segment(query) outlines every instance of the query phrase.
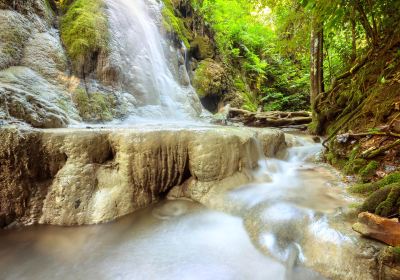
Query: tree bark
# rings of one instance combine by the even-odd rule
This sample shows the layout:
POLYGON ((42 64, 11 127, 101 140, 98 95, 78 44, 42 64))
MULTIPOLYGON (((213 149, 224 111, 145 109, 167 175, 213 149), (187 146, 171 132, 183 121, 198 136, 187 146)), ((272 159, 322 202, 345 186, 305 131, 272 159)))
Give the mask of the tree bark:
POLYGON ((357 10, 360 16, 360 21, 366 33, 367 38, 369 39, 372 45, 376 46, 378 43, 378 37, 377 30, 373 27, 375 26, 371 26, 366 13, 364 9, 359 0, 355 0, 354 3, 357 10))
POLYGON ((355 12, 356 12, 354 7, 353 6, 350 17, 352 36, 352 46, 351 61, 353 64, 356 60, 357 56, 357 52, 356 35, 356 27, 355 12))
POLYGON ((312 108, 314 108, 316 98, 320 93, 324 92, 323 69, 323 23, 317 19, 313 19, 312 25, 311 36, 311 69, 310 73, 311 85, 311 89, 310 96, 312 108))

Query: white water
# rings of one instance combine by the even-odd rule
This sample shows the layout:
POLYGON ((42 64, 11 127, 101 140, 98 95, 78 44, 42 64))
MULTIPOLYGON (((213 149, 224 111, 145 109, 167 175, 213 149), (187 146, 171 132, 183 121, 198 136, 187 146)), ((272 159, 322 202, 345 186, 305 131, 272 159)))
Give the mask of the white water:
POLYGON ((186 86, 180 85, 174 76, 168 62, 165 51, 172 47, 167 44, 165 39, 161 35, 157 23, 161 16, 161 5, 157 2, 148 0, 106 0, 109 18, 111 39, 111 58, 121 70, 121 85, 123 90, 134 97, 136 105, 131 118, 126 121, 131 122, 134 118, 149 119, 167 119, 184 120, 198 116, 201 111, 200 102, 194 90, 190 85, 186 86))

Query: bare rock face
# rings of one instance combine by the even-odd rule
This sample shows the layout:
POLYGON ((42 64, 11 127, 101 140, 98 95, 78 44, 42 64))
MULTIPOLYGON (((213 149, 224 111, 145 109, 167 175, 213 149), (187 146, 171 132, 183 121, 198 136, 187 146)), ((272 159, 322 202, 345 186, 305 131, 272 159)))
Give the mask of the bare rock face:
POLYGON ((66 73, 68 69, 66 56, 62 46, 58 32, 52 26, 54 19, 53 13, 43 0, 16 1, 0 0, 0 7, 0 120, 24 122, 34 127, 43 128, 49 128, 66 127, 72 119, 80 120, 68 90, 69 84, 66 73))
POLYGON ((271 143, 269 152, 273 154, 284 141, 283 132, 267 130, 261 133, 251 130, 231 128, 216 128, 147 131, 143 129, 95 130, 33 130, 25 131, 5 128, 0 131, 0 179, 3 184, 0 190, 0 226, 4 227, 16 221, 23 224, 32 224, 37 223, 63 225, 75 225, 90 224, 110 221, 156 202, 175 188, 178 197, 184 195, 199 201, 213 188, 244 183, 251 179, 251 170, 257 166, 260 151, 257 139, 271 143))
POLYGON ((26 67, 16 66, 0 72, 0 112, 3 112, 5 119, 13 119, 25 122, 35 127, 46 128, 65 127, 69 122, 69 116, 74 116, 78 119, 77 113, 67 92, 60 85, 53 85, 36 72, 26 67))

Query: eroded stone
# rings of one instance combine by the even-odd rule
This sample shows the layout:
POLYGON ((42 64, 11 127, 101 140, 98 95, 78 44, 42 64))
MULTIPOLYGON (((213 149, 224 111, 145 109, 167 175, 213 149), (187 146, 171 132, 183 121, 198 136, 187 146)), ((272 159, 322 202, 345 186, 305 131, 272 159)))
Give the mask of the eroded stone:
POLYGON ((0 191, 0 216, 3 227, 15 221, 25 224, 40 223, 62 225, 75 225, 90 224, 110 221, 156 202, 176 186, 186 186, 179 195, 188 197, 199 201, 213 188, 234 186, 248 182, 251 178, 250 171, 257 166, 257 161, 260 156, 258 138, 271 146, 269 150, 265 147, 264 151, 273 155, 284 140, 283 132, 256 132, 252 129, 218 128, 170 130, 120 129, 85 130, 74 129, 49 130, 31 130, 25 131, 5 128, 1 130, 0 139, 0 178, 4 184, 0 191))

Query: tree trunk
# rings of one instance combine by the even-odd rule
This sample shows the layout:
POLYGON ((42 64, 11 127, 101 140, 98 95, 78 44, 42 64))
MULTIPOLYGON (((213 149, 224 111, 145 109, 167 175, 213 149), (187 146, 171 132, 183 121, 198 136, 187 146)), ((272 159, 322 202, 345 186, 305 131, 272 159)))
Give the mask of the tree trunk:
POLYGON ((323 69, 323 23, 315 18, 312 23, 311 38, 311 69, 310 73, 311 85, 311 89, 310 96, 312 108, 314 108, 316 98, 320 93, 324 92, 323 69))
POLYGON ((357 55, 356 35, 356 25, 355 14, 356 12, 354 7, 353 6, 350 17, 352 36, 352 45, 351 62, 353 63, 356 61, 357 55))
POLYGON ((375 46, 378 45, 378 36, 377 32, 376 27, 372 26, 371 25, 369 21, 366 13, 363 7, 359 1, 360 0, 355 0, 354 5, 355 3, 355 8, 356 8, 358 12, 360 17, 360 21, 366 33, 367 38, 370 40, 371 44, 375 46))

